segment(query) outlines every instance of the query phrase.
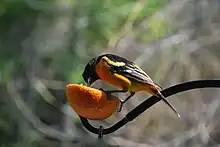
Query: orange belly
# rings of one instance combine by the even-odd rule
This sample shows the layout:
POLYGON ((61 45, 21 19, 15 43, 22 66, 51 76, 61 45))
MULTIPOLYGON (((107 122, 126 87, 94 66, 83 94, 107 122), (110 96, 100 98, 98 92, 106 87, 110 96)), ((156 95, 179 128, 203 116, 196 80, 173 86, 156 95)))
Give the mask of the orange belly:
POLYGON ((107 83, 113 86, 118 88, 127 90, 130 86, 131 84, 130 80, 129 80, 125 77, 115 73, 113 73, 110 71, 109 70, 109 66, 105 63, 101 63, 101 60, 100 62, 96 67, 96 71, 101 80, 102 80, 107 83))

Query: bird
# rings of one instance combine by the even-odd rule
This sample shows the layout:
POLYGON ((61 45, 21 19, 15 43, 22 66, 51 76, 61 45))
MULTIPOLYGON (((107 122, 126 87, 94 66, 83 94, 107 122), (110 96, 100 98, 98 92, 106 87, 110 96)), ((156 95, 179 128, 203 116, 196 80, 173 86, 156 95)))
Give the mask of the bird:
POLYGON ((120 106, 118 110, 118 112, 120 112, 124 103, 134 96, 136 92, 140 91, 144 91, 155 96, 159 98, 172 109, 172 110, 180 119, 180 114, 179 114, 174 106, 167 100, 165 98, 162 94, 161 91, 162 87, 157 84, 148 76, 146 72, 133 62, 126 59, 120 56, 114 54, 110 54, 106 53, 108 54, 103 54, 99 56, 93 57, 86 65, 82 74, 82 76, 87 85, 90 86, 95 82, 98 80, 101 80, 110 85, 114 87, 118 88, 118 90, 103 90, 101 87, 100 90, 102 90, 107 94, 109 95, 113 93, 117 93, 121 92, 122 93, 129 92, 130 94, 124 101, 120 100, 120 106))
MULTIPOLYGON (((104 120, 108 118, 115 112, 116 112, 119 106, 120 102, 119 98, 115 96, 111 95, 110 98, 107 94, 100 90, 82 85, 78 84, 69 84, 67 85, 66 86, 66 96, 69 103, 71 107, 79 116, 92 120, 104 120)), ((98 135, 98 139, 102 139, 103 126, 101 125, 99 129, 98 135)))

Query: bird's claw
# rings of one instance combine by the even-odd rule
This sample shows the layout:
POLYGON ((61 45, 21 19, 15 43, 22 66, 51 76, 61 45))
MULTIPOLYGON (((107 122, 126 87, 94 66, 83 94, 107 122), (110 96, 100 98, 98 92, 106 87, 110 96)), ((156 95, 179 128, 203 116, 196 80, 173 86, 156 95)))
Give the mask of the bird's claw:
POLYGON ((121 100, 120 99, 120 104, 118 108, 117 112, 121 112, 123 105, 124 102, 121 100))

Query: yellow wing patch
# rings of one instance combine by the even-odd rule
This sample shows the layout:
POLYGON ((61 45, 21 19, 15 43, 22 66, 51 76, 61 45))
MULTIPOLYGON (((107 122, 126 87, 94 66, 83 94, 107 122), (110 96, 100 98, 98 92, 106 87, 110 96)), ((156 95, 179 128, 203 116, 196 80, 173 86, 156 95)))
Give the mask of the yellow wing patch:
POLYGON ((108 58, 105 56, 101 59, 105 61, 110 65, 117 66, 118 67, 127 65, 123 62, 116 62, 112 61, 108 58))

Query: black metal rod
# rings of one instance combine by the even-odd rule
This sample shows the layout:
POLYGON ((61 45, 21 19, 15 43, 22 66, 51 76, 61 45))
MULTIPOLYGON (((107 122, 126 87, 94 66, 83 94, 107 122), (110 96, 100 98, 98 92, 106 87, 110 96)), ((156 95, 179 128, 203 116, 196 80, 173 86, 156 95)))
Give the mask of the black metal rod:
MULTIPOLYGON (((191 81, 176 85, 173 86, 163 90, 161 92, 164 96, 165 97, 166 97, 182 92, 195 89, 204 88, 219 88, 220 86, 220 80, 198 80, 196 81, 191 81)), ((132 110, 122 119, 109 128, 103 129, 103 135, 109 134, 116 131, 117 130, 126 124, 130 121, 131 121, 141 114, 153 105, 160 101, 160 98, 153 96, 151 96, 151 97, 143 102, 132 110)), ((92 126, 86 118, 79 116, 82 123, 86 129, 93 133, 98 134, 99 128, 96 128, 92 126)))

